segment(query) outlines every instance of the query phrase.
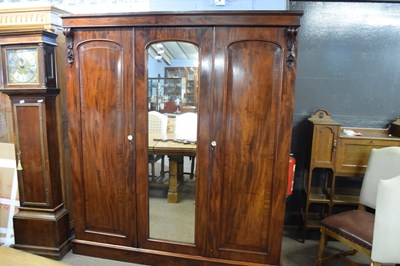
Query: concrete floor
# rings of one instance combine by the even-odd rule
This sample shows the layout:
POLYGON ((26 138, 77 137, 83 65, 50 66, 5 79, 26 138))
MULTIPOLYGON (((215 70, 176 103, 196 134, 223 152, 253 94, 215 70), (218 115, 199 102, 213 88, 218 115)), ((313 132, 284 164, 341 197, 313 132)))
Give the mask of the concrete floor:
MULTIPOLYGON (((307 239, 304 243, 299 242, 298 239, 299 235, 296 228, 285 228, 283 239, 282 253, 283 257, 283 266, 308 266, 315 265, 315 261, 318 249, 318 237, 316 233, 311 239, 307 239)), ((141 264, 128 263, 108 260, 74 254, 70 251, 61 261, 71 265, 78 266, 137 266, 141 264)), ((339 242, 329 241, 326 251, 327 253, 331 253, 343 247, 339 242)), ((352 259, 360 264, 360 266, 368 266, 369 262, 368 258, 361 254, 352 257, 352 259)), ((340 260, 334 260, 325 264, 325 266, 339 266, 346 265, 346 263, 340 260)))
MULTIPOLYGON (((194 180, 187 180, 182 189, 181 200, 179 204, 168 204, 166 200, 167 191, 167 187, 159 189, 160 187, 150 190, 150 233, 154 238, 163 239, 169 239, 174 241, 193 242, 194 236, 194 192, 195 194, 194 180), (177 218, 181 222, 176 222, 177 218), (162 220, 162 223, 157 222, 162 220)), ((306 266, 315 265, 319 242, 319 234, 317 230, 308 233, 308 239, 303 243, 299 241, 301 235, 295 227, 288 227, 284 229, 283 237, 282 254, 284 266, 306 266)), ((134 266, 139 264, 120 262, 79 255, 74 254, 70 251, 61 261, 74 266, 134 266)), ((340 243, 329 240, 326 252, 331 253, 335 251, 339 248, 343 248, 340 243)), ((369 259, 363 255, 359 254, 352 258, 363 266, 369 266, 369 259)), ((337 266, 346 265, 342 260, 336 260, 331 262, 326 263, 325 266, 337 266)), ((190 163, 185 161, 185 171, 190 171, 190 163)), ((160 166, 156 164, 156 170, 158 174, 160 166)), ((166 160, 166 170, 168 170, 168 160, 166 160)))

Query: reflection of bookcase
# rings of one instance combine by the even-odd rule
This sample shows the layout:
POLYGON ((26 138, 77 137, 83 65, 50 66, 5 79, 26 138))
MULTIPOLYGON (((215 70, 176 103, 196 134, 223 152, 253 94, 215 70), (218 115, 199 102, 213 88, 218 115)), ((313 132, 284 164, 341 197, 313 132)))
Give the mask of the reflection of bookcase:
POLYGON ((182 90, 181 99, 183 105, 196 106, 197 104, 198 77, 198 67, 166 67, 165 70, 165 78, 182 78, 182 90))
POLYGON ((305 203, 302 210, 304 233, 310 228, 319 228, 319 221, 324 217, 332 213, 338 211, 333 207, 338 205, 338 209, 343 209, 344 206, 349 206, 358 204, 358 197, 363 175, 367 166, 369 156, 371 149, 392 146, 400 146, 400 117, 386 129, 358 128, 343 127, 337 122, 324 110, 318 110, 308 119, 313 125, 313 129, 311 153, 309 168, 304 173, 305 203), (343 134, 344 130, 351 130, 358 133, 358 136, 350 136, 343 134))
POLYGON ((148 88, 149 110, 155 110, 159 111, 163 110, 167 102, 173 103, 174 106, 177 98, 181 99, 182 82, 182 78, 162 78, 159 76, 155 78, 148 78, 148 88))

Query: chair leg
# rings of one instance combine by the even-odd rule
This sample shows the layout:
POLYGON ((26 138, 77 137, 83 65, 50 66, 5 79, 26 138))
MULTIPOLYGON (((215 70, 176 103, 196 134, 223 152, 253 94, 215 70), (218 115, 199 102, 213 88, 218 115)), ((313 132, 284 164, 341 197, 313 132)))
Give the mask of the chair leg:
POLYGON ((370 265, 373 266, 382 266, 382 264, 378 262, 375 262, 371 260, 371 261, 370 265))
POLYGON ((324 252, 327 240, 327 238, 325 232, 325 228, 323 227, 322 226, 320 230, 321 234, 319 246, 317 261, 317 266, 321 266, 322 265, 324 252))
POLYGON ((156 180, 155 179, 155 164, 153 161, 151 164, 151 173, 152 181, 156 180))
POLYGON ((161 180, 163 180, 165 176, 164 160, 165 156, 163 155, 161 159, 161 170, 160 174, 161 180))
POLYGON ((194 177, 195 160, 195 157, 194 156, 190 156, 191 164, 191 168, 190 179, 191 181, 194 177))

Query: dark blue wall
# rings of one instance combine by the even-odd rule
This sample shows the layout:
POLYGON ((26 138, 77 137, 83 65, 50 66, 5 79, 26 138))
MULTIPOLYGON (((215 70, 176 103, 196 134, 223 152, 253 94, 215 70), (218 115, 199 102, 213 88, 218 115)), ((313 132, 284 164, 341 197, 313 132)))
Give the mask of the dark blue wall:
POLYGON ((292 150, 297 160, 297 167, 295 183, 296 194, 288 200, 288 212, 297 212, 299 205, 303 171, 309 155, 311 131, 307 119, 316 109, 321 108, 326 110, 339 122, 346 126, 369 127, 385 127, 400 114, 400 4, 392 3, 364 3, 326 2, 312 2, 294 1, 290 3, 290 10, 303 10, 304 12, 298 37, 298 57, 295 108, 293 130, 292 150))

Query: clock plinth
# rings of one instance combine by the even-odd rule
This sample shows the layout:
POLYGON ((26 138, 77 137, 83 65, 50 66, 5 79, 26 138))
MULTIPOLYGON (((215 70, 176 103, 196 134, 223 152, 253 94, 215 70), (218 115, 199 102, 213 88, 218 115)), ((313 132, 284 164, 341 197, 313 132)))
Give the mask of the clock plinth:
POLYGON ((62 205, 58 209, 44 210, 40 210, 28 208, 20 208, 19 212, 13 217, 14 226, 15 236, 15 243, 13 247, 21 250, 43 256, 57 260, 60 260, 71 248, 71 243, 68 230, 69 220, 68 212, 62 205))
MULTIPOLYGON (((56 82, 54 49, 55 44, 47 38, 53 37, 54 42, 57 35, 46 32, 36 32, 34 33, 27 33, 31 38, 20 38, 17 44, 15 37, 8 37, 0 36, 0 42, 2 54, 3 84, 0 91, 9 96, 12 104, 13 121, 15 136, 15 146, 20 203, 19 211, 14 217, 14 224, 15 248, 55 259, 61 259, 71 247, 69 220, 69 213, 63 202, 57 122, 56 98, 59 93, 56 82), (3 40, 13 41, 9 43, 3 40)), ((19 32, 19 37, 25 36, 19 32)))

